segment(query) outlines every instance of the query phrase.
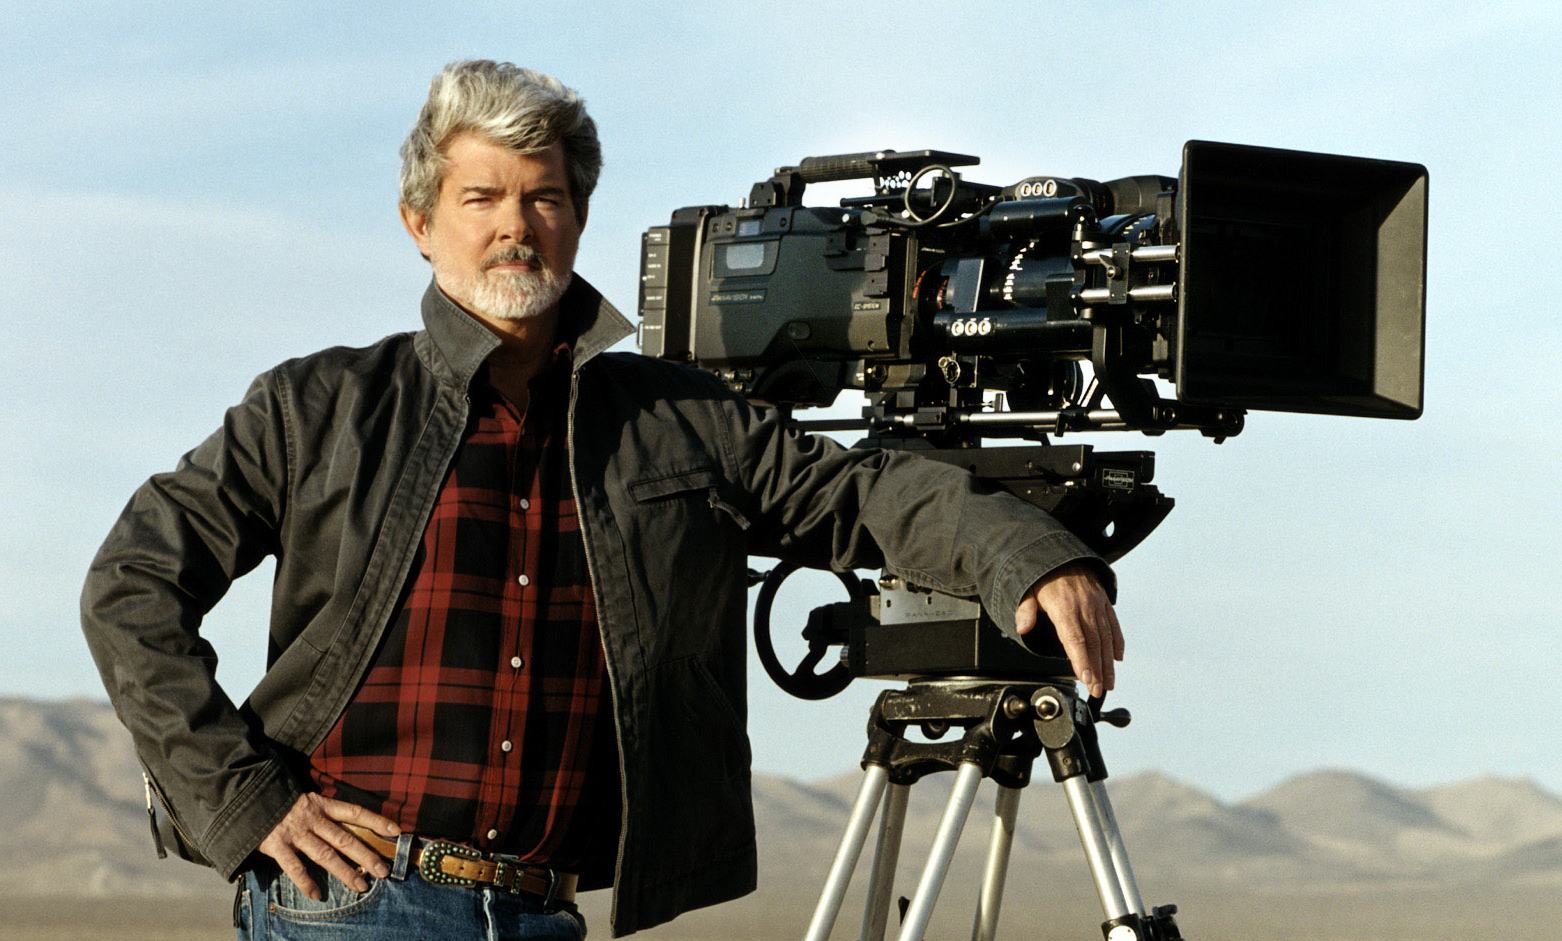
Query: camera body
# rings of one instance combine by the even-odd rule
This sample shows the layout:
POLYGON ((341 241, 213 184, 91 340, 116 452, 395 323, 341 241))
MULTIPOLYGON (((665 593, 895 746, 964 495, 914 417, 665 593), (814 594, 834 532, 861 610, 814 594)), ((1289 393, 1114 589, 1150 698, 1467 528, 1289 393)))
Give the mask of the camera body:
POLYGON ((1192 426, 1218 437, 1237 432, 1246 408, 1414 419, 1423 407, 1426 170, 1417 164, 1190 141, 1178 177, 1142 176, 1112 181, 1037 176, 1003 187, 967 182, 955 169, 977 158, 935 151, 882 152, 807 159, 756 184, 744 206, 687 206, 643 236, 640 308, 645 353, 700 364, 752 398, 784 406, 826 406, 847 388, 865 390, 877 409, 869 423, 970 440, 972 414, 992 411, 990 392, 1003 392, 1014 415, 1006 434, 1121 429, 1152 432, 1192 426), (808 182, 871 177, 875 193, 826 208, 801 205, 808 182), (1175 386, 1175 397, 1162 397, 1156 379, 1175 386))

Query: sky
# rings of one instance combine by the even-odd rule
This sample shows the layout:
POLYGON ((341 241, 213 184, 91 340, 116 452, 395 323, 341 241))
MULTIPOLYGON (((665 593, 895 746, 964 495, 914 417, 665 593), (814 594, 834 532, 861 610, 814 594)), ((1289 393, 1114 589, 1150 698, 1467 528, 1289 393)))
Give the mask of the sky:
MULTIPOLYGON (((1133 725, 1102 737, 1113 774, 1157 770, 1235 801, 1312 768, 1350 768, 1402 785, 1427 786, 1489 774, 1528 777, 1562 794, 1562 707, 1553 678, 1562 662, 1554 536, 1562 527, 1558 444, 1561 263, 1552 247, 1562 13, 1552 3, 1503 3, 1479 13, 1454 3, 1114 2, 745 5, 717 3, 282 4, 6 4, 0 14, 0 337, 8 361, 0 379, 0 695, 103 698, 78 627, 77 600, 88 561, 133 489, 207 435, 256 375, 285 358, 415 328, 428 271, 396 220, 397 150, 438 68, 458 58, 503 58, 553 73, 582 92, 600 127, 606 163, 576 268, 628 314, 635 312, 640 233, 683 205, 736 202, 775 166, 815 154, 930 147, 982 156, 967 178, 1003 185, 1037 173, 1097 178, 1176 172, 1185 139, 1216 140, 1419 162, 1430 170, 1425 415, 1414 423, 1250 412, 1243 434, 1218 446, 1194 434, 1082 436, 1100 449, 1156 450, 1158 486, 1178 502, 1167 522, 1117 567, 1128 652, 1112 702, 1135 712, 1133 725)), ((790 700, 753 666, 750 684, 756 770, 813 780, 853 770, 875 685, 862 682, 823 704, 790 700)), ((240 700, 263 672, 269 564, 236 585, 204 627, 220 654, 219 679, 240 700)), ((782 599, 798 628, 809 605, 838 599, 822 576, 789 586, 782 599)))

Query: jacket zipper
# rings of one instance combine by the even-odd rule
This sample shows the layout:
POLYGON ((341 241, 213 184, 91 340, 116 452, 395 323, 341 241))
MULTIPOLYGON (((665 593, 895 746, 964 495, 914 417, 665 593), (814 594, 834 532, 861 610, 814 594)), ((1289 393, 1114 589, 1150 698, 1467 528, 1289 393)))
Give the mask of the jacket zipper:
POLYGON ((566 447, 572 492, 575 502, 589 582, 591 587, 605 666, 608 675, 620 776, 621 817, 614 871, 614 893, 611 918, 617 914, 618 893, 622 885, 622 870, 627 840, 629 808, 627 771, 620 716, 619 687, 611 656, 607 646, 600 595, 594 570, 586 517, 582 503, 576 467, 574 440, 575 414, 578 395, 579 375, 576 369, 571 374, 570 398, 566 418, 566 447))
POLYGON ((708 492, 708 502, 711 508, 727 514, 741 530, 748 530, 751 525, 750 521, 733 505, 721 498, 718 487, 712 486, 708 492))
POLYGON ((153 802, 153 795, 150 778, 144 770, 143 773, 146 807, 150 827, 156 853, 159 859, 166 858, 168 854, 157 825, 157 817, 153 802))
POLYGON ((189 836, 180 823, 162 789, 154 781, 147 770, 143 766, 143 774, 148 815, 156 850, 159 858, 166 858, 167 851, 157 826, 157 818, 153 803, 154 791, 163 811, 175 831, 189 851, 200 853, 198 846, 189 836))

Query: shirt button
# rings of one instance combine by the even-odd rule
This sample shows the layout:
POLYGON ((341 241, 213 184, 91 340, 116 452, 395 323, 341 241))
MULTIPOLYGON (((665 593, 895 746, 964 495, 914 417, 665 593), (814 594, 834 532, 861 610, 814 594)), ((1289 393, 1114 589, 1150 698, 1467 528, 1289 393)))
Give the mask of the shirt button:
POLYGON ((502 751, 507 753, 511 751, 513 747, 512 741, 507 740, 502 741, 500 746, 502 751))
POLYGON ((529 509, 529 500, 525 498, 521 498, 519 502, 519 507, 523 510, 529 509))
POLYGON ((499 834, 496 829, 489 829, 486 835, 488 839, 492 840, 497 838, 499 834))
POLYGON ((524 662, 522 658, 517 656, 511 658, 510 665, 514 668, 518 669, 522 667, 524 662))
POLYGON ((530 581, 529 577, 524 574, 517 577, 517 583, 523 587, 529 585, 530 581))

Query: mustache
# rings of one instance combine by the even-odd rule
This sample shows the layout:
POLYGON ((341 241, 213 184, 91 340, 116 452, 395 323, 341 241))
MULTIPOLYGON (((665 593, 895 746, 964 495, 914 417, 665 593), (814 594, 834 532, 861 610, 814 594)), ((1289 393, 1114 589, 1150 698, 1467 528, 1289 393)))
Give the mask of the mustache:
POLYGON ((505 249, 503 249, 484 259, 482 267, 486 270, 498 265, 517 262, 531 264, 539 268, 545 269, 541 254, 536 249, 522 245, 515 245, 505 249))

